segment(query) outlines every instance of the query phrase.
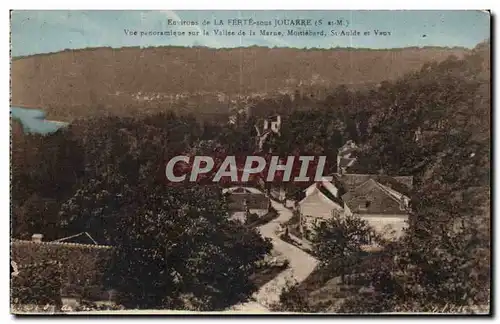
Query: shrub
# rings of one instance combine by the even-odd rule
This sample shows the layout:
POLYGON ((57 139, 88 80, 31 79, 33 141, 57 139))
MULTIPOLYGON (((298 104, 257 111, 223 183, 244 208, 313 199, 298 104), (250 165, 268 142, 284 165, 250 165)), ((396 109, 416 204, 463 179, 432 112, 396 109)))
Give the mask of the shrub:
POLYGON ((61 302, 60 294, 61 284, 61 272, 58 264, 53 264, 49 265, 43 264, 39 266, 29 267, 19 269, 19 273, 11 278, 11 300, 13 305, 31 304, 38 305, 47 305, 47 304, 60 306, 61 302))

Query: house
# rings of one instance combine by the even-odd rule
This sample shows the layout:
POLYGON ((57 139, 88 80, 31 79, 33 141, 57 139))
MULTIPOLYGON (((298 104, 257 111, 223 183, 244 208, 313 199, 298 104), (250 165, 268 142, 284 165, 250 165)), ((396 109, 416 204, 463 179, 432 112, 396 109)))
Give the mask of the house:
POLYGON ((333 213, 337 213, 342 214, 344 210, 344 203, 338 195, 338 190, 334 185, 327 181, 322 181, 311 185, 311 186, 304 190, 305 197, 298 202, 298 209, 300 221, 300 232, 305 238, 309 238, 315 226, 322 222, 327 220, 332 217, 333 213))
POLYGON ((392 239, 401 237, 405 229, 408 225, 408 218, 409 204, 410 200, 408 191, 403 184, 397 185, 395 189, 391 186, 394 181, 389 177, 372 176, 366 181, 350 190, 341 197, 345 205, 345 214, 357 216, 366 221, 377 232, 387 238, 392 239))
POLYGON ((255 124, 256 136, 256 146, 259 152, 266 150, 265 146, 269 142, 271 137, 276 135, 279 136, 280 134, 282 124, 281 115, 273 115, 263 120, 262 125, 262 132, 260 129, 259 124, 255 124))
POLYGON ((268 213, 270 204, 270 199, 258 189, 251 187, 241 187, 237 186, 223 189, 223 192, 226 196, 231 219, 238 219, 244 222, 248 214, 255 214, 260 217, 268 213))
POLYGON ((279 115, 274 115, 264 120, 264 124, 263 128, 264 132, 268 131, 272 131, 274 133, 278 134, 280 133, 281 125, 281 116, 279 115))
POLYGON ((335 215, 356 216, 367 221, 370 226, 379 234, 388 239, 395 239, 401 236, 408 225, 410 194, 413 184, 413 176, 392 176, 376 174, 352 174, 346 173, 348 167, 354 164, 356 159, 353 155, 358 148, 354 142, 350 141, 340 149, 337 159, 338 165, 337 173, 331 175, 332 181, 324 179, 311 185, 304 190, 304 198, 298 202, 298 209, 300 217, 300 230, 306 239, 310 236, 313 229, 319 222, 326 221, 335 215))

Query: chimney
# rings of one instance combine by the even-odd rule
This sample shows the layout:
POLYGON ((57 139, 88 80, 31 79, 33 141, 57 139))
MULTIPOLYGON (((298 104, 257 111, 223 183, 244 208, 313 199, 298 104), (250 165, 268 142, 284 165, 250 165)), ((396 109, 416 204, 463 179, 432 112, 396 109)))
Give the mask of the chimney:
POLYGON ((33 234, 32 237, 32 242, 39 243, 41 243, 42 242, 43 234, 40 234, 36 233, 38 234, 33 234))

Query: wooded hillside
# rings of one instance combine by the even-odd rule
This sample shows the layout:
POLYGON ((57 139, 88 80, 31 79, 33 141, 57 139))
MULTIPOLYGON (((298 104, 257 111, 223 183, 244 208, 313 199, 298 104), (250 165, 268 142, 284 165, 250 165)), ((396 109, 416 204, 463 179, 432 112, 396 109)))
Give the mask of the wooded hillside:
POLYGON ((384 80, 392 80, 412 71, 419 70, 426 61, 443 61, 450 55, 462 56, 469 51, 462 48, 413 48, 380 50, 364 49, 302 49, 257 47, 226 49, 212 49, 204 47, 188 48, 181 47, 131 48, 99 48, 74 50, 16 58, 12 61, 12 105, 43 108, 49 119, 70 120, 79 117, 110 114, 128 116, 172 109, 180 113, 193 112, 208 114, 227 112, 232 99, 239 95, 247 96, 266 95, 299 90, 325 97, 331 88, 341 84, 345 84, 356 88, 375 85, 384 80))

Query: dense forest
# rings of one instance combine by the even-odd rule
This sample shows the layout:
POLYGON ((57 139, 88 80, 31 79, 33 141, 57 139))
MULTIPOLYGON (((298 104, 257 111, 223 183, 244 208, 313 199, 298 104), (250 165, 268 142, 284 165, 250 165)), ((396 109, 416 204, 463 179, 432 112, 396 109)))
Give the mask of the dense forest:
MULTIPOLYGON (((284 155, 300 153, 324 154, 333 159, 339 147, 350 138, 360 144, 358 161, 351 172, 414 175, 415 181, 410 229, 402 240, 385 248, 386 258, 366 264, 358 283, 373 288, 371 296, 356 295, 346 300, 339 310, 345 312, 424 311, 435 306, 488 304, 490 293, 490 82, 490 46, 486 41, 462 58, 452 56, 441 62, 429 62, 416 71, 367 89, 352 89, 345 86, 333 87, 323 99, 308 95, 282 95, 256 102, 254 108, 264 113, 284 113, 282 136, 273 138, 270 144, 275 152, 284 155)), ((48 136, 24 134, 17 122, 13 121, 12 152, 12 237, 26 239, 34 232, 43 232, 49 240, 85 231, 102 243, 121 246, 114 278, 132 277, 142 273, 145 264, 132 264, 128 256, 138 247, 158 251, 165 246, 173 247, 166 257, 163 252, 147 258, 147 265, 159 271, 148 281, 153 294, 135 302, 140 306, 177 305, 171 298, 188 292, 210 300, 197 300, 198 304, 213 308, 222 308, 249 295, 252 290, 247 277, 254 263, 270 250, 270 245, 254 231, 224 218, 226 205, 218 191, 205 187, 168 187, 162 178, 164 163, 168 158, 183 152, 212 153, 217 150, 227 153, 252 153, 255 147, 253 126, 258 114, 243 117, 236 125, 200 121, 193 115, 180 115, 171 112, 135 117, 111 116, 77 119, 67 128, 48 136), (185 262, 168 262, 170 269, 162 269, 165 259, 178 261, 181 256, 185 262)), ((299 300, 296 293, 300 286, 281 296, 286 310, 311 310, 307 300, 299 300)), ((133 294, 138 288, 125 282, 112 282, 133 294)), ((327 304, 319 311, 327 311, 332 306, 327 304)))

